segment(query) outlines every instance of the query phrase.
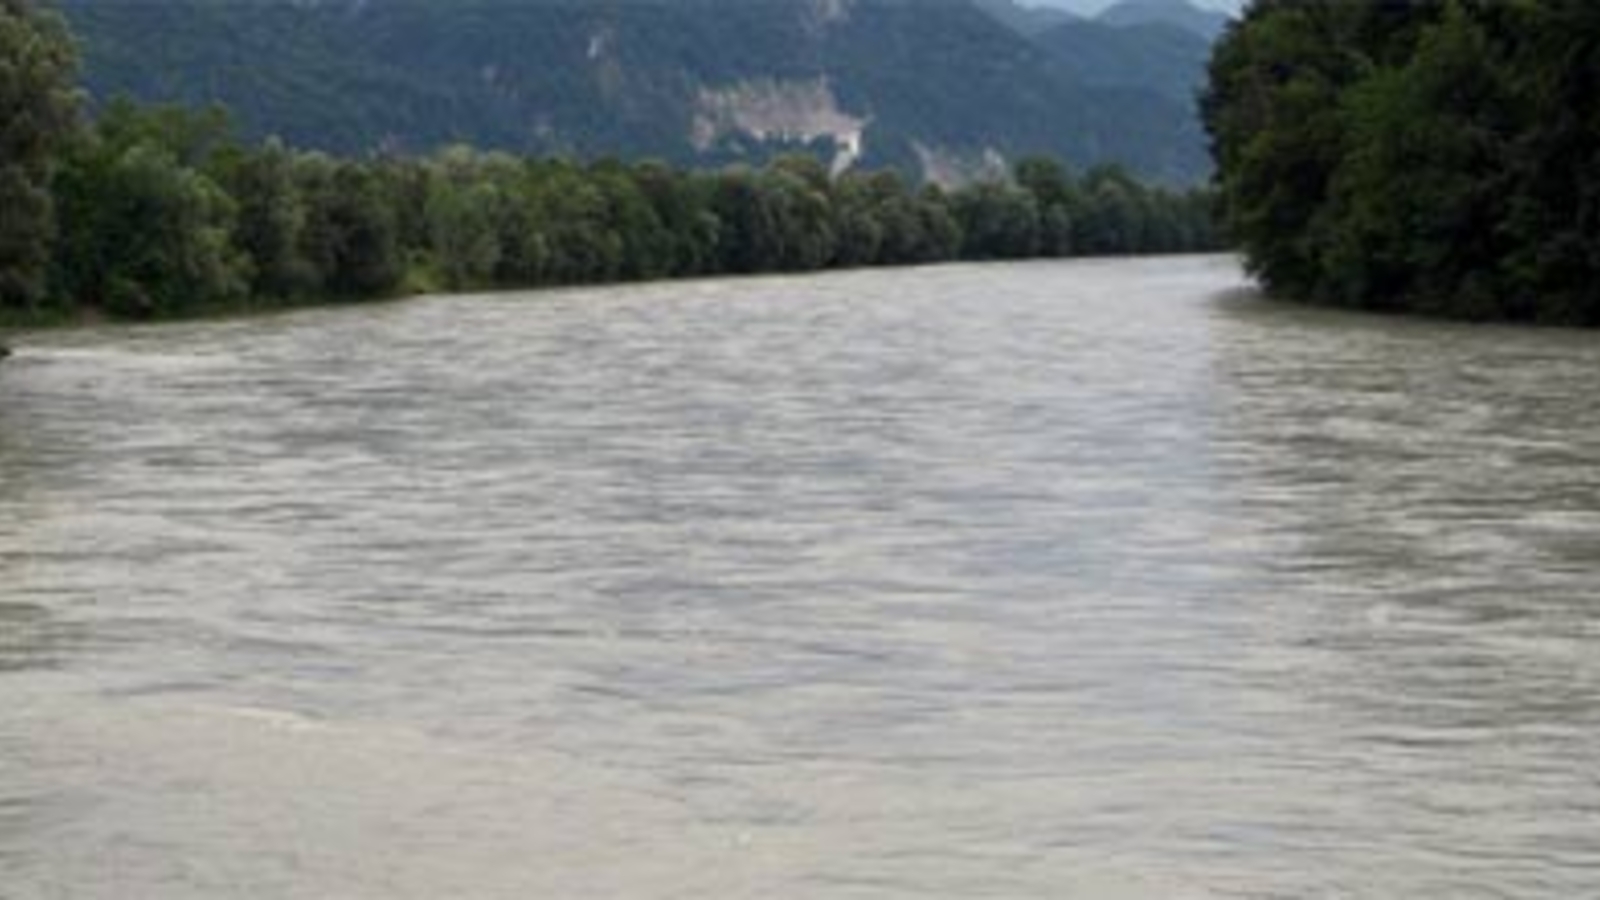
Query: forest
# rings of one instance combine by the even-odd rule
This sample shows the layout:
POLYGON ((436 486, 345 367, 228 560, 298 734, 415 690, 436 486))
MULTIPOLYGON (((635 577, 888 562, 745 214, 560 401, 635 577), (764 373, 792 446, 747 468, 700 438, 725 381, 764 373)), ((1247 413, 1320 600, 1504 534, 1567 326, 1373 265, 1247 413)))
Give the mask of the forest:
POLYGON ((1600 6, 1591 0, 1388 2, 1349 3, 1338 0, 1258 0, 1218 46, 1203 112, 1218 162, 1221 212, 1254 273, 1277 295, 1369 310, 1418 312, 1459 318, 1600 326, 1600 6))
POLYGON ((1099 167, 1077 177, 1049 158, 1023 159, 1007 178, 952 189, 913 184, 895 171, 831 173, 817 158, 792 154, 762 166, 700 171, 647 161, 528 158, 453 146, 423 157, 388 155, 342 158, 294 149, 274 140, 250 143, 236 139, 224 110, 109 102, 85 116, 76 88, 73 45, 62 19, 24 0, 0 0, 0 289, 0 311, 12 324, 91 315, 144 319, 405 294, 975 260, 1198 251, 1218 247, 1209 192, 1149 187, 1115 167, 1099 167))

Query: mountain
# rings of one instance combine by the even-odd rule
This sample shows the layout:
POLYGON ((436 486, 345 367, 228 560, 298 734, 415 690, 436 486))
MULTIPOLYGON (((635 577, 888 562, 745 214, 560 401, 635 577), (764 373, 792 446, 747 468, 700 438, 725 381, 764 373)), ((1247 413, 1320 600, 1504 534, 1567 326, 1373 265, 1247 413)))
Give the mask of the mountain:
POLYGON ((1017 0, 1022 4, 1033 9, 1063 12, 1076 18, 1093 18, 1115 0, 1017 0))
POLYGON ((1044 6, 1025 6, 1013 0, 974 0, 977 6, 1008 27, 1026 37, 1032 37, 1059 25, 1079 21, 1081 17, 1063 9, 1044 6))
POLYGON ((1141 175, 1172 183, 1194 182, 1210 169, 1193 111, 1169 93, 1116 79, 1085 79, 1053 53, 1001 24, 968 0, 159 0, 58 0, 83 45, 87 85, 96 99, 125 93, 142 100, 224 104, 248 136, 276 135, 297 146, 345 153, 420 152, 457 142, 535 154, 650 156, 681 164, 755 163, 781 152, 806 149, 842 167, 893 165, 935 180, 957 180, 1029 154, 1056 155, 1079 167, 1118 161, 1141 175))
POLYGON ((1034 35, 1033 40, 1075 79, 1086 85, 1151 90, 1192 109, 1204 84, 1211 51, 1211 42, 1189 31, 1165 24, 1114 26, 1095 20, 1075 20, 1060 24, 1034 35))
MULTIPOLYGON (((1064 12, 1078 18, 1093 19, 1118 4, 1120 0, 1018 0, 1018 2, 1032 8, 1064 12)), ((1186 4, 1200 11, 1221 14, 1233 19, 1241 16, 1248 0, 1185 0, 1186 4)))
POLYGON ((1183 0, 1122 0, 1099 14, 1097 20, 1105 24, 1119 26, 1165 25, 1185 30, 1210 42, 1218 40, 1230 21, 1229 15, 1210 9, 1201 8, 1183 0))
MULTIPOLYGON (((1053 6, 1023 6, 1015 0, 978 0, 979 6, 1045 52, 1067 79, 1090 88, 1131 90, 1158 94, 1179 105, 1191 117, 1195 115, 1196 99, 1204 84, 1213 40, 1188 27, 1168 21, 1135 21, 1143 14, 1168 13, 1167 18, 1189 19, 1193 24, 1212 14, 1178 0, 1164 8, 1113 7, 1103 16, 1082 17, 1053 6)), ((1093 10, 1087 2, 1078 8, 1093 10)))

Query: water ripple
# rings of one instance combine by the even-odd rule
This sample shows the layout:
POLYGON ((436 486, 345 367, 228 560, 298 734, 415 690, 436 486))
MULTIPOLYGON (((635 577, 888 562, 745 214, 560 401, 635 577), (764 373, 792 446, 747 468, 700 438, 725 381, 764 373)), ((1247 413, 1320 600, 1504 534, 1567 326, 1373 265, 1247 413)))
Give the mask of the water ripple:
POLYGON ((6 897, 602 897, 1565 898, 1600 895, 1600 569, 1600 433, 1591 384, 1600 349, 1588 335, 1395 321, 1275 306, 1251 296, 1230 259, 1188 259, 932 269, 454 298, 231 322, 38 334, 0 372, 0 878, 6 897))

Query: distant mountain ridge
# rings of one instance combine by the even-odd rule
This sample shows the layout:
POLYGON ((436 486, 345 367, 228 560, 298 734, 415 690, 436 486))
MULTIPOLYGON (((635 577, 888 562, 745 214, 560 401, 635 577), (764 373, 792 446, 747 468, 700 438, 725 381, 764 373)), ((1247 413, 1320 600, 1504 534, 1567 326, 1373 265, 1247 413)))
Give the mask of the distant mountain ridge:
POLYGON ((1210 44, 1190 32, 1162 24, 1111 26, 1095 21, 1071 21, 1043 31, 1034 37, 1035 43, 1044 49, 1076 79, 1093 86, 1153 90, 1186 107, 1194 106, 1205 79, 1206 65, 1210 56, 1210 44))
POLYGON ((979 0, 983 9, 1043 50, 1074 81, 1092 87, 1152 91, 1173 101, 1192 114, 1205 78, 1213 41, 1229 20, 1227 16, 1199 8, 1181 0, 1137 0, 1112 6, 1092 17, 1083 17, 1055 7, 1023 6, 1016 0, 979 0))
POLYGON ((1025 6, 1014 0, 975 0, 976 5, 999 21, 1023 36, 1031 37, 1060 25, 1080 21, 1083 17, 1059 8, 1042 6, 1025 6))
POLYGON ((278 135, 299 146, 349 153, 419 152, 456 142, 529 153, 662 158, 675 163, 717 165, 804 149, 836 166, 893 165, 935 180, 959 180, 1031 154, 1057 155, 1080 168, 1113 161, 1163 182, 1194 182, 1210 167, 1191 103, 1158 79, 1099 74, 1016 32, 968 0, 291 0, 59 0, 83 43, 87 82, 97 98, 126 93, 143 100, 225 104, 250 136, 278 135))
MULTIPOLYGON (((984 0, 998 6, 1012 6, 1021 11, 1022 20, 1032 22, 1054 19, 1048 22, 1049 26, 1062 24, 1061 19, 1089 20, 1117 26, 1162 24, 1182 29, 1209 41, 1215 41, 1232 18, 1239 13, 1243 0, 984 0)), ((1016 17, 1016 12, 1003 11, 1002 18, 1016 17)))
POLYGON ((1204 9, 1182 0, 1122 0, 1096 16, 1097 21, 1114 26, 1132 26, 1163 25, 1178 28, 1200 37, 1210 42, 1219 39, 1231 18, 1214 10, 1204 9))

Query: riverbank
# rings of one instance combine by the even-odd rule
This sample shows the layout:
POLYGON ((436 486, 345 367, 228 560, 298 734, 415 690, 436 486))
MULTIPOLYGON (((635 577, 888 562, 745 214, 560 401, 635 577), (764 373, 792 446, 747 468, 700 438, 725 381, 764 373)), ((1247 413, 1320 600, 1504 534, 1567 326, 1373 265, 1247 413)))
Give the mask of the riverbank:
POLYGON ((392 291, 365 297, 347 297, 309 294, 286 298, 255 296, 225 302, 165 311, 140 317, 113 314, 99 307, 59 304, 28 312, 0 309, 0 335, 8 336, 0 344, 13 353, 25 345, 27 334, 116 325, 131 326, 173 324, 258 318, 318 309, 379 305, 402 302, 426 296, 450 293, 473 293, 469 291, 450 291, 425 275, 414 273, 403 278, 400 285, 392 291))
POLYGON ((144 317, 117 316, 92 307, 60 308, 29 314, 16 313, 0 314, 0 331, 11 336, 6 340, 14 351, 21 342, 16 338, 32 332, 47 332, 113 325, 157 325, 254 318, 314 309, 374 305, 404 301, 444 291, 423 287, 365 298, 349 298, 308 296, 294 299, 252 298, 176 312, 171 311, 144 317))

